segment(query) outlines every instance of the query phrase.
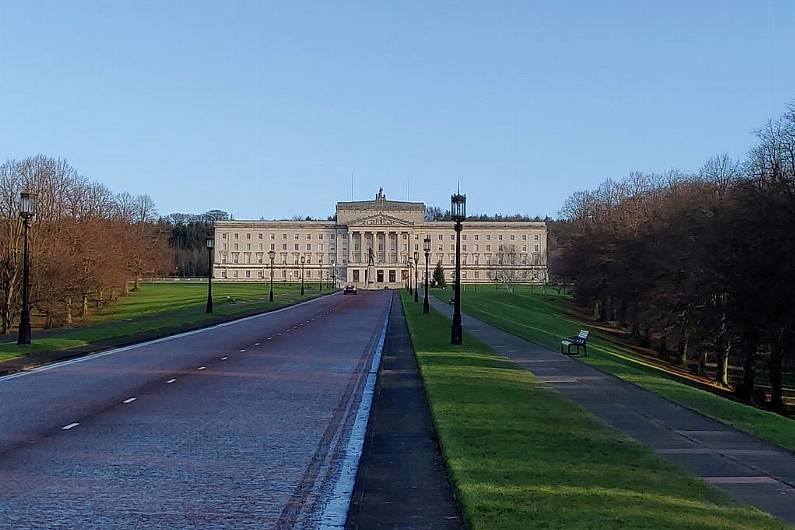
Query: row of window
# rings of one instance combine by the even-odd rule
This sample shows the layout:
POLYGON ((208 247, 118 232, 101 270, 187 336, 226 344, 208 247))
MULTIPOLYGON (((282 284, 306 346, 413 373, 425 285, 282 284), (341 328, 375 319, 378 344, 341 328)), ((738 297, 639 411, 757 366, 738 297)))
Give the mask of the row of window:
MULTIPOLYGON (((258 244, 258 248, 252 249, 251 243, 246 243, 243 250, 249 251, 253 250, 264 251, 263 243, 258 244)), ((241 250, 239 243, 233 243, 231 249, 231 250, 236 251, 241 250)), ((323 251, 325 247, 323 243, 316 244, 315 250, 323 251)), ((220 248, 223 251, 229 250, 227 243, 222 243, 220 248)), ((312 244, 308 242, 305 246, 305 250, 310 251, 312 250, 312 244)), ((280 245, 282 250, 288 250, 288 246, 287 242, 280 245)), ((271 243, 268 250, 276 250, 276 243, 271 243)), ((299 250, 300 244, 295 242, 293 245, 294 250, 299 250)), ((331 251, 335 250, 334 246, 330 246, 331 251)))
MULTIPOLYGON (((268 239, 272 240, 276 240, 276 233, 268 233, 268 239)), ((285 240, 289 238, 287 232, 281 232, 281 239, 285 240)), ((240 233, 232 233, 232 239, 236 240, 240 239, 240 233)), ((308 240, 312 240, 312 233, 306 233, 304 237, 308 240)), ((252 233, 245 233, 245 239, 250 240, 252 239, 252 233)), ((324 233, 317 234, 317 240, 324 240, 324 233)), ((263 233, 257 233, 257 239, 261 240, 265 238, 263 233)), ((228 233, 221 233, 221 239, 228 239, 228 233)), ((297 240, 300 238, 299 233, 294 233, 293 238, 297 240)), ((330 239, 335 240, 335 233, 330 234, 330 239)))
MULTIPOLYGON (((222 270, 220 276, 222 278, 258 278, 262 279, 266 277, 266 274, 261 268, 256 270, 234 270, 230 271, 222 270)), ((274 271, 274 277, 286 280, 300 280, 300 270, 290 271, 282 269, 279 271, 274 271)), ((332 279, 331 273, 327 271, 317 271, 313 276, 313 271, 309 270, 304 270, 304 279, 307 280, 314 278, 319 279, 332 279)), ((267 277, 271 277, 269 271, 267 277)))
MULTIPOLYGON (((508 240, 513 241, 517 240, 518 234, 496 234, 498 241, 508 240)), ((273 240, 277 239, 277 234, 272 232, 267 234, 261 233, 256 234, 259 240, 268 239, 273 240)), ((230 233, 223 232, 220 237, 225 241, 230 234, 234 240, 240 239, 240 233, 230 233)), ((479 241, 481 234, 468 234, 462 233, 462 240, 466 241, 469 235, 475 241, 479 241)), ((424 235, 417 233, 413 235, 416 242, 424 238, 424 235)), ((280 234, 282 240, 288 240, 288 233, 282 231, 280 234)), ((305 240, 313 240, 313 233, 305 233, 305 240)), ((538 242, 540 239, 540 234, 532 234, 532 240, 538 242)), ((296 240, 300 239, 300 233, 292 233, 292 239, 296 240)), ((521 240, 526 242, 529 238, 528 234, 521 234, 521 240)), ((324 233, 316 234, 316 239, 320 240, 324 240, 324 233)), ((245 240, 252 240, 252 233, 245 233, 245 240)), ((485 241, 491 241, 492 234, 484 234, 485 241)), ((335 240, 337 234, 327 234, 331 240, 335 240)), ((455 240, 455 234, 451 233, 449 236, 451 240, 455 240)), ((402 237, 403 241, 407 239, 407 234, 403 232, 402 237)), ((443 240, 444 234, 438 234, 438 239, 443 240)), ((347 233, 341 236, 347 238, 347 233)), ((360 235, 359 239, 364 237, 360 235)))

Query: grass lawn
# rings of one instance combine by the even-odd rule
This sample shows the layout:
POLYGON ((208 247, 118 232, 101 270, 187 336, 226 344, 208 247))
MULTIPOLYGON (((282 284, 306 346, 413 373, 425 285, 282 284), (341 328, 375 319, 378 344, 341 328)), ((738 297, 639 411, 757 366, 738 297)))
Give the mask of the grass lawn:
MULTIPOLYGON (((536 379, 530 372, 497 355, 469 335, 462 347, 449 346, 449 321, 437 311, 423 316, 420 304, 403 303, 439 441, 469 527, 474 530, 507 530, 532 528, 599 529, 760 529, 787 528, 781 522, 755 509, 732 503, 722 492, 655 457, 651 451, 603 425, 596 418, 536 379)), ((401 293, 405 303, 408 293, 401 293)))
MULTIPOLYGON (((627 349, 593 332, 589 339, 588 356, 581 359, 602 370, 637 384, 698 411, 791 450, 795 450, 795 421, 787 418, 730 400, 680 382, 638 359, 633 359, 627 349)), ((527 287, 517 288, 516 294, 481 286, 476 292, 469 288, 462 295, 462 310, 468 314, 535 343, 559 352, 560 341, 563 337, 574 335, 584 324, 578 321, 564 310, 563 302, 569 298, 555 294, 550 288, 545 295, 537 288, 527 287)), ((447 290, 439 294, 440 298, 447 299, 451 293, 447 290)))
POLYGON ((7 359, 39 351, 49 351, 89 345, 101 341, 129 339, 139 335, 179 328, 189 324, 205 322, 209 324, 224 317, 236 316, 280 307, 319 295, 317 283, 306 284, 304 298, 300 294, 300 285, 274 284, 274 303, 268 301, 268 286, 262 283, 213 283, 214 312, 211 316, 205 313, 207 287, 205 283, 175 283, 142 283, 138 290, 99 310, 85 322, 70 328, 50 330, 33 330, 33 340, 31 345, 22 347, 16 345, 16 335, 5 336, 0 343, 0 360, 7 359))

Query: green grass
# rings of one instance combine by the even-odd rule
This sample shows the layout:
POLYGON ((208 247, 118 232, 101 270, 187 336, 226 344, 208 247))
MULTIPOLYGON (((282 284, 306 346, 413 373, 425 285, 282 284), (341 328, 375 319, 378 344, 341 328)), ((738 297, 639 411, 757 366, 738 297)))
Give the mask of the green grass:
POLYGON ((70 328, 50 330, 33 329, 33 340, 31 345, 22 347, 16 345, 14 336, 4 337, 0 344, 0 360, 12 358, 35 352, 59 350, 88 345, 102 341, 123 341, 154 332, 166 332, 194 323, 211 323, 225 317, 231 317, 273 309, 319 295, 317 283, 306 284, 304 298, 300 294, 300 285, 274 284, 274 303, 268 301, 268 287, 262 283, 214 283, 213 288, 214 310, 212 316, 205 313, 207 287, 205 283, 176 283, 142 283, 138 290, 114 303, 101 308, 84 323, 70 328))
MULTIPOLYGON (((632 358, 630 351, 625 347, 610 341, 593 332, 588 343, 588 357, 581 357, 584 361, 602 370, 655 392, 667 398, 750 433, 791 450, 795 450, 795 421, 779 415, 742 404, 680 382, 640 360, 632 358)), ((462 310, 475 317, 528 340, 556 351, 560 349, 560 340, 564 337, 576 334, 585 324, 577 320, 565 311, 564 302, 569 298, 555 294, 550 288, 544 295, 538 288, 517 288, 516 294, 482 287, 475 292, 469 288, 462 296, 462 310)), ((448 291, 439 295, 446 300, 449 295, 448 291)))
POLYGON ((590 529, 760 529, 787 528, 781 522, 756 509, 732 503, 721 491, 655 457, 649 449, 614 432, 571 401, 538 381, 530 372, 497 355, 469 335, 461 347, 449 346, 449 321, 436 311, 422 316, 420 304, 403 304, 442 451, 470 529, 477 530, 508 530, 533 528, 590 529))

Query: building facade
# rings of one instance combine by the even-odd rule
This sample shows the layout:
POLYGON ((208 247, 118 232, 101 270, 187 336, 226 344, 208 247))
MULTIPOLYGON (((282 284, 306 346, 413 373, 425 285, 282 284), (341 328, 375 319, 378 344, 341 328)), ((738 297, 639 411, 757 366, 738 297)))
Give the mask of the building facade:
MULTIPOLYGON (((336 221, 218 221, 215 226, 213 278, 223 281, 264 281, 270 278, 269 251, 274 251, 273 273, 275 282, 299 282, 302 274, 305 282, 336 281, 337 285, 353 284, 363 288, 403 287, 408 278, 415 279, 415 256, 419 258, 420 266, 416 274, 421 283, 425 276, 424 238, 431 238, 428 272, 430 278, 438 262, 442 264, 447 282, 453 281, 455 266, 455 234, 453 221, 425 221, 425 204, 418 202, 390 201, 380 190, 373 201, 337 202, 336 221)), ((485 221, 469 220, 464 222, 461 237, 461 282, 466 283, 544 283, 547 279, 547 228, 544 222, 485 221)))

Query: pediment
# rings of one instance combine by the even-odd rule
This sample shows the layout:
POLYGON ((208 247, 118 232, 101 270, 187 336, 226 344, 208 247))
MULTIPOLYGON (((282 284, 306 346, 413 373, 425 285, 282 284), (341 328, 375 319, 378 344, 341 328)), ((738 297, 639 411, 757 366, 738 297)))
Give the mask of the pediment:
POLYGON ((413 226, 413 222, 402 219, 381 213, 374 215, 350 221, 347 225, 352 226, 413 226))

